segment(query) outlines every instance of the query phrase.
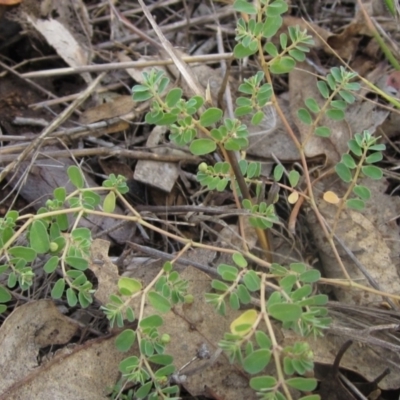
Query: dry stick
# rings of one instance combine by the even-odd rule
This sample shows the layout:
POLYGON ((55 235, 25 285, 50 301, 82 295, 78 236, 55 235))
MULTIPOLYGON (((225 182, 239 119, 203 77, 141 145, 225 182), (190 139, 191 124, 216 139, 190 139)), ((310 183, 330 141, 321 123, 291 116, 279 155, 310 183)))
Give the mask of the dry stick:
MULTIPOLYGON (((23 150, 16 160, 7 165, 4 169, 0 174, 0 182, 2 182, 9 172, 15 169, 26 158, 31 151, 36 151, 43 143, 46 137, 49 135, 69 117, 77 107, 79 107, 89 96, 101 80, 105 75, 105 73, 102 73, 90 84, 86 90, 82 92, 81 96, 68 106, 59 116, 54 119, 30 145, 23 150)), ((21 178, 22 180, 29 172, 29 167, 24 172, 21 178)), ((32 157, 31 166, 34 161, 36 157, 32 157)))
MULTIPOLYGON (((164 60, 138 61, 109 63, 105 64, 92 65, 77 67, 70 67, 39 71, 31 72, 18 75, 22 78, 35 78, 59 76, 63 75, 78 74, 85 72, 99 72, 132 68, 144 68, 148 67, 174 64, 173 59, 168 59, 164 60)), ((182 56, 182 60, 188 63, 194 63, 205 62, 214 63, 224 59, 231 59, 233 54, 234 53, 227 53, 225 54, 213 54, 197 56, 182 56)))
MULTIPOLYGON (((40 102, 31 104, 30 103, 29 108, 36 109, 44 107, 47 107, 74 100, 78 97, 79 97, 80 93, 77 93, 69 95, 50 100, 40 102)), ((119 82, 111 84, 107 85, 106 85, 99 88, 96 92, 98 94, 118 89, 123 86, 123 83, 119 82)))
POLYGON ((22 74, 21 74, 0 61, 0 66, 12 74, 24 80, 36 89, 40 91, 50 97, 57 100, 57 96, 43 88, 39 85, 36 83, 32 81, 22 74))
MULTIPOLYGON (((164 48, 180 72, 195 95, 199 95, 204 98, 204 91, 193 77, 191 71, 175 51, 175 50, 170 43, 165 37, 144 3, 143 0, 138 0, 142 8, 145 15, 149 21, 160 40, 164 48)), ((244 198, 252 200, 246 184, 240 170, 236 156, 233 152, 225 150, 222 145, 220 148, 225 158, 230 164, 234 172, 240 189, 244 198)), ((272 255, 270 243, 268 241, 264 230, 256 228, 256 232, 262 248, 263 248, 267 261, 272 263, 272 255)))
MULTIPOLYGON (((52 158, 56 159, 69 157, 71 154, 75 157, 95 156, 93 155, 102 156, 112 156, 125 157, 130 159, 143 160, 149 160, 163 162, 176 162, 174 163, 184 162, 192 164, 197 164, 202 161, 198 158, 188 154, 187 156, 179 155, 180 156, 158 154, 144 151, 128 150, 103 147, 98 148, 79 149, 61 150, 53 150, 50 152, 41 152, 36 155, 34 159, 52 158)), ((14 154, 0 156, 3 162, 9 162, 15 160, 16 155, 14 154)))
MULTIPOLYGON (((165 33, 177 30, 181 30, 187 26, 187 20, 182 20, 163 26, 160 30, 165 33)), ((202 26, 209 22, 213 23, 215 19, 214 14, 209 16, 204 16, 192 18, 191 21, 192 24, 198 24, 202 26)), ((228 17, 235 13, 235 11, 232 6, 228 6, 221 9, 218 13, 218 17, 228 17)), ((111 48, 116 45, 114 41, 109 41, 101 44, 96 47, 98 50, 111 48)), ((120 43, 129 43, 138 39, 137 35, 130 35, 120 40, 120 43)))

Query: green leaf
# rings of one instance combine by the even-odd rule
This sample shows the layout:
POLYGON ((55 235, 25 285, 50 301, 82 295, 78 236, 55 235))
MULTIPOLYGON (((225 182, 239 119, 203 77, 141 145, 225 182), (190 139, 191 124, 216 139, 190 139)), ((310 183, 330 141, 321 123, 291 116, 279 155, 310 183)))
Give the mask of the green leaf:
POLYGON ((0 304, 0 314, 4 313, 7 309, 7 306, 3 304, 0 304))
POLYGON ((229 289, 228 285, 225 283, 221 281, 214 279, 211 281, 211 285, 213 289, 225 292, 226 291, 229 289))
POLYGON ((40 220, 36 220, 32 223, 29 234, 29 239, 31 247, 39 254, 43 254, 49 251, 50 245, 49 235, 47 231, 46 225, 40 220))
POLYGON ((344 119, 345 117, 343 110, 330 108, 326 112, 326 116, 331 119, 336 121, 340 121, 344 119))
POLYGON ((119 371, 126 374, 131 372, 131 371, 139 365, 139 361, 138 357, 134 356, 130 356, 122 360, 119 365, 119 371))
POLYGON ((248 265, 247 261, 241 253, 234 253, 232 256, 232 258, 235 263, 235 264, 241 268, 246 268, 248 265))
POLYGON ((264 49, 271 57, 275 57, 278 56, 279 53, 277 48, 272 42, 268 42, 264 47, 264 49))
POLYGON ((14 247, 13 247, 8 250, 9 254, 10 254, 16 258, 20 258, 26 261, 27 262, 31 262, 36 259, 37 255, 37 253, 32 248, 21 246, 16 246, 14 247))
POLYGON ((83 188, 84 184, 84 180, 82 172, 77 166, 72 166, 68 167, 67 172, 69 178, 71 182, 75 187, 79 189, 83 188))
POLYGON ((118 281, 118 287, 120 294, 126 296, 130 296, 138 292, 142 289, 142 286, 141 282, 135 279, 127 277, 121 277, 118 281))
POLYGON ((74 239, 85 239, 90 240, 91 238, 91 232, 88 228, 80 227, 82 228, 77 228, 72 231, 71 234, 74 239))
POLYGON ((295 170, 291 170, 289 174, 289 180, 291 187, 295 187, 298 183, 299 182, 300 174, 295 170))
POLYGON ((238 273, 238 269, 236 267, 229 265, 224 264, 220 264, 217 268, 217 271, 220 275, 225 281, 229 281, 234 282, 237 277, 238 273))
POLYGON ((174 365, 167 365, 157 370, 155 374, 156 377, 167 377, 172 374, 175 370, 175 369, 174 365))
POLYGON ((376 144, 371 146, 370 145, 369 150, 378 151, 382 151, 386 150, 386 145, 384 144, 376 144))
POLYGON ((199 121, 201 126, 206 127, 208 127, 220 120, 223 114, 222 110, 218 108, 212 107, 208 109, 201 115, 201 116, 199 121))
POLYGON ((363 200, 359 199, 348 199, 346 202, 346 206, 349 208, 361 211, 362 210, 365 208, 365 204, 363 200))
POLYGON ((153 291, 149 292, 148 297, 150 304, 158 311, 164 313, 170 311, 171 307, 170 301, 163 296, 156 292, 153 291))
POLYGON ((183 91, 181 88, 175 88, 171 90, 170 90, 165 99, 167 106, 171 108, 175 106, 180 99, 181 99, 183 91))
POLYGON ((278 182, 281 180, 284 170, 284 168, 282 164, 278 164, 274 169, 273 176, 274 174, 274 179, 277 183, 278 182))
POLYGON ((17 281, 17 277, 15 273, 13 272, 11 272, 8 277, 7 283, 8 287, 12 288, 16 285, 17 281))
POLYGON ((333 108, 341 110, 345 110, 347 106, 347 103, 345 101, 339 100, 332 100, 331 103, 330 103, 333 108))
POLYGON ((190 146, 190 151, 195 155, 203 155, 211 153, 215 151, 217 146, 215 142, 215 141, 205 138, 203 139, 197 139, 192 142, 190 146))
POLYGON ((253 15, 253 14, 257 14, 257 10, 255 6, 251 3, 248 2, 244 0, 236 0, 233 5, 234 10, 243 13, 253 15))
POLYGON ((352 181, 352 175, 350 170, 344 163, 340 162, 335 166, 335 170, 338 175, 344 182, 348 183, 352 181))
POLYGON ((157 328, 163 325, 163 320, 161 316, 155 314, 153 315, 149 315, 151 316, 142 319, 139 324, 140 328, 144 329, 151 328, 157 328))
POLYGON ((57 256, 52 256, 45 264, 43 268, 45 272, 49 274, 55 271, 58 265, 59 261, 59 257, 57 256))
POLYGON ((240 283, 237 287, 237 293, 239 297, 240 302, 243 304, 249 304, 251 300, 251 297, 249 292, 245 285, 241 284, 240 283))
POLYGON ((115 209, 116 205, 116 198, 115 193, 114 191, 110 191, 105 197, 104 199, 103 206, 103 211, 107 213, 113 213, 115 209))
POLYGON ((78 299, 75 292, 72 288, 68 288, 66 291, 66 295, 68 304, 70 307, 74 307, 77 305, 78 301, 78 299))
POLYGON ((275 377, 271 376, 260 376, 252 378, 251 377, 250 383, 250 387, 255 390, 258 391, 263 391, 274 388, 276 386, 277 382, 275 377))
POLYGON ((285 74, 290 72, 295 68, 296 62, 291 57, 287 56, 283 56, 283 57, 275 59, 273 59, 270 65, 270 69, 271 73, 276 74, 285 74))
POLYGON ((365 162, 369 164, 375 163, 381 161, 383 158, 383 156, 381 152, 375 152, 366 157, 368 158, 366 158, 365 162))
POLYGON ((347 91, 341 90, 340 89, 339 94, 348 104, 352 104, 355 100, 355 96, 349 92, 347 91))
POLYGON ((244 275, 243 279, 244 283, 249 291, 255 291, 260 289, 260 286, 261 282, 259 277, 254 270, 250 270, 244 275))
MULTIPOLYGON (((153 96, 153 95, 146 87, 146 91, 138 91, 133 93, 133 100, 137 102, 141 102, 146 101, 152 98, 153 96)), ((135 88, 134 86, 133 90, 135 88)))
POLYGON ((251 49, 242 45, 243 44, 239 43, 234 47, 234 57, 238 59, 241 59, 247 57, 256 53, 257 51, 257 49, 251 49))
POLYGON ((317 83, 317 87, 319 91, 323 98, 328 99, 329 97, 329 89, 325 81, 318 81, 317 83))
POLYGON ((343 162, 349 169, 353 169, 356 168, 357 164, 355 162, 353 158, 350 154, 343 154, 342 157, 341 162, 343 162))
POLYGON ((296 321, 300 318, 302 313, 302 309, 299 305, 295 304, 285 303, 277 303, 269 306, 268 311, 271 316, 276 319, 283 322, 291 322, 296 321))
MULTIPOLYGON (((147 397, 150 392, 150 391, 154 384, 152 380, 150 380, 150 381, 142 385, 135 393, 134 398, 139 400, 144 399, 147 397)), ((149 396, 149 400, 154 400, 150 398, 149 396)))
POLYGON ((283 20, 281 16, 279 14, 278 16, 272 17, 268 17, 264 23, 263 25, 262 32, 263 37, 268 38, 275 36, 275 35, 283 24, 283 20))
POLYGON ((306 54, 302 51, 298 49, 292 49, 288 51, 288 54, 294 59, 299 62, 303 62, 306 58, 306 54))
POLYGON ((0 303, 5 303, 11 300, 12 297, 10 293, 4 286, 0 285, 0 303))
POLYGON ((240 303, 239 298, 236 292, 232 292, 229 297, 229 301, 230 307, 234 310, 239 310, 240 306, 240 303))
MULTIPOLYGON (((298 262, 296 263, 291 263, 289 267, 290 267, 290 270, 295 272, 299 274, 300 274, 306 271, 307 267, 304 263, 298 262)), ((285 271, 286 271, 286 268, 279 266, 284 269, 282 270, 285 271)))
POLYGON ((62 297, 65 287, 65 280, 61 278, 55 284, 51 292, 51 297, 54 299, 59 299, 62 297))
POLYGON ((287 380, 286 379, 286 384, 295 389, 306 392, 313 391, 317 386, 317 380, 313 378, 307 378, 298 377, 294 378, 291 378, 287 380))
POLYGON ((259 125, 263 120, 265 116, 265 115, 263 111, 257 111, 253 116, 251 120, 251 124, 257 126, 255 125, 259 125))
POLYGON ((362 150, 361 148, 355 139, 352 139, 348 141, 348 146, 350 149, 355 155, 360 157, 362 154, 362 150))
POLYGON ((317 102, 314 98, 307 98, 305 101, 305 105, 306 105, 308 109, 314 113, 319 113, 320 111, 320 107, 317 102))
POLYGON ((131 348, 135 341, 136 337, 136 332, 131 329, 127 329, 123 331, 116 337, 115 342, 115 344, 118 350, 122 352, 126 352, 131 348))
POLYGON ((81 271, 83 271, 87 269, 89 265, 87 260, 81 257, 68 256, 70 257, 66 257, 65 262, 70 266, 81 271))
POLYGON ((377 180, 381 179, 383 177, 383 173, 381 169, 375 166, 371 166, 373 165, 369 166, 363 166, 362 169, 362 173, 366 176, 372 179, 377 180))
POLYGON ((315 129, 315 135, 319 136, 320 137, 326 137, 326 138, 330 136, 331 132, 330 128, 325 126, 320 126, 315 129))
POLYGON ((258 349, 247 356, 243 361, 243 367, 245 371, 251 374, 256 374, 262 371, 268 364, 270 360, 271 356, 270 350, 264 349, 258 349))
POLYGON ((277 1, 270 2, 268 7, 266 11, 268 17, 269 16, 270 18, 270 16, 274 17, 282 14, 288 11, 288 5, 286 1, 282 0, 275 0, 277 1))
POLYGON ((272 344, 270 337, 264 332, 259 330, 258 329, 255 333, 255 337, 258 345, 260 348, 269 349, 271 348, 272 344))
POLYGON ((173 363, 173 358, 171 355, 163 354, 156 354, 148 358, 149 362, 160 365, 168 365, 173 363))
POLYGON ((353 192, 363 200, 369 200, 371 196, 371 192, 370 191, 367 187, 361 185, 357 185, 353 188, 353 192))
POLYGON ((53 194, 54 198, 62 203, 65 201, 66 197, 66 189, 63 187, 59 187, 55 189, 54 188, 53 194))
POLYGON ((315 269, 310 269, 300 274, 299 279, 301 282, 306 283, 312 283, 316 282, 320 279, 321 275, 319 271, 315 269))
POLYGON ((301 122, 305 123, 307 125, 311 125, 313 122, 312 118, 308 110, 304 108, 300 108, 297 113, 299 118, 301 122))

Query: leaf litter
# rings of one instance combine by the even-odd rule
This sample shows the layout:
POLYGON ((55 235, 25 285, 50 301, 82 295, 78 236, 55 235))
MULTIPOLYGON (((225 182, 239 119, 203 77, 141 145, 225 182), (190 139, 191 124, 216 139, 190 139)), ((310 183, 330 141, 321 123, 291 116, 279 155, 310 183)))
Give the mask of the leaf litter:
MULTIPOLYGON (((140 81, 140 73, 153 65, 161 64, 173 54, 177 64, 163 66, 188 97, 194 91, 208 93, 212 102, 218 101, 224 74, 214 65, 183 63, 193 55, 171 47, 201 39, 188 29, 202 26, 214 40, 213 25, 218 18, 227 28, 227 37, 233 39, 233 12, 230 6, 218 5, 214 12, 204 4, 188 19, 184 17, 159 25, 170 46, 167 55, 154 45, 154 35, 144 23, 141 38, 112 14, 92 2, 70 1, 52 5, 25 0, 5 14, 7 24, 17 20, 39 46, 49 45, 54 51, 45 50, 51 59, 57 53, 66 64, 33 64, 17 76, 23 79, 39 79, 43 87, 39 91, 42 98, 31 101, 39 111, 33 118, 43 118, 50 124, 54 118, 48 107, 58 114, 92 82, 91 72, 102 70, 94 55, 111 64, 101 84, 93 89, 88 101, 74 109, 70 117, 60 122, 59 130, 48 137, 49 144, 40 143, 40 152, 56 158, 49 161, 37 158, 32 166, 27 162, 19 164, 19 171, 30 170, 22 187, 17 175, 1 174, 26 203, 37 210, 54 188, 65 185, 65 169, 73 161, 58 157, 53 145, 61 141, 75 159, 86 157, 85 178, 90 187, 95 185, 96 174, 106 173, 99 162, 88 152, 79 154, 76 148, 109 147, 102 156, 115 157, 117 174, 119 161, 127 162, 136 179, 163 192, 157 201, 164 205, 168 194, 169 216, 145 203, 141 211, 163 219, 182 235, 196 237, 208 229, 229 244, 234 238, 223 219, 202 214, 203 219, 191 220, 178 208, 194 199, 199 207, 198 188, 194 186, 190 168, 177 164, 186 157, 159 138, 156 142, 149 140, 154 133, 137 125, 145 109, 140 110, 130 97, 129 88, 140 81), (164 154, 166 162, 155 161, 149 157, 133 164, 128 152, 140 145, 143 153, 164 154), (68 81, 72 69, 50 71, 60 65, 72 66, 79 74, 68 81), (97 33, 95 26, 110 32, 109 42, 97 33), (127 151, 124 156, 110 151, 119 146, 127 151), (60 84, 57 95, 44 97, 60 84), (89 126, 104 121, 100 129, 89 126), (156 165, 160 168, 157 174, 150 176, 156 165), (121 62, 132 64, 120 69, 121 62)), ((114 384, 118 377, 118 363, 122 356, 115 351, 112 337, 94 338, 85 337, 85 343, 69 349, 67 345, 76 334, 78 325, 62 315, 50 301, 36 300, 15 308, 0 328, 0 342, 7 351, 2 353, 3 379, 0 398, 27 398, 32 395, 50 398, 106 398, 105 386, 114 384), (66 346, 48 362, 38 363, 37 359, 40 349, 51 345, 66 346), (81 376, 81 365, 85 365, 85 374, 81 376)), ((361 346, 352 345, 342 358, 340 367, 358 372, 371 383, 388 365, 393 371, 379 383, 380 389, 398 389, 400 385, 396 325, 399 319, 396 309, 384 313, 386 297, 334 286, 333 295, 343 308, 330 304, 335 323, 325 337, 310 342, 318 364, 330 365, 346 339, 358 340, 361 346)), ((226 398, 251 398, 247 378, 218 353, 216 345, 237 313, 232 311, 224 322, 213 317, 213 311, 201 296, 211 284, 207 275, 191 267, 181 268, 195 295, 195 306, 177 308, 165 318, 164 330, 179 339, 170 348, 178 369, 194 357, 205 343, 216 360, 197 360, 183 385, 192 396, 203 395, 205 384, 211 392, 226 398)), ((396 221, 400 213, 397 196, 388 196, 393 180, 384 183, 368 182, 372 197, 362 212, 345 210, 336 226, 338 249, 347 270, 356 282, 368 283, 380 291, 399 294, 398 257, 399 230, 396 221)), ((378 78, 385 74, 378 51, 365 24, 361 11, 337 10, 348 14, 348 24, 340 27, 323 8, 308 9, 316 22, 306 22, 297 15, 284 18, 285 26, 297 24, 309 30, 315 41, 315 51, 327 57, 334 54, 350 61, 354 69, 377 85, 382 85, 378 78)), ((324 121, 334 133, 329 140, 315 137, 306 140, 305 153, 318 169, 322 165, 333 165, 347 149, 346 144, 353 133, 368 130, 393 142, 393 150, 387 157, 388 165, 396 166, 397 113, 380 106, 381 100, 364 86, 362 94, 348 109, 345 122, 324 121)), ((319 98, 315 75, 327 73, 319 58, 315 56, 289 74, 289 81, 277 81, 279 99, 299 140, 308 138, 308 128, 297 118, 296 111, 308 97, 319 98)), ((296 237, 280 226, 274 232, 274 242, 289 243, 302 258, 316 257, 325 277, 342 278, 340 270, 312 212, 306 211, 298 217, 307 229, 297 225, 296 237)), ((37 138, 40 133, 26 119, 21 127, 15 125, 17 117, 26 117, 33 112, 14 99, 24 96, 26 86, 16 85, 14 96, 1 91, 3 75, 0 77, 0 103, 1 127, 8 135, 17 134, 23 139, 19 146, 8 144, 0 148, 0 162, 7 164, 29 145, 28 135, 37 138)), ((270 113, 268 123, 259 131, 252 132, 248 154, 272 165, 277 161, 290 164, 298 161, 298 154, 276 114, 270 113)), ((101 264, 92 263, 91 268, 98 281, 95 297, 103 305, 114 290, 121 272, 108 256, 108 242, 93 242, 93 258, 101 264)), ((128 224, 117 226, 111 220, 88 220, 86 225, 116 246, 131 240, 142 244, 147 239, 143 232, 128 224)), ((322 200, 325 192, 331 191, 341 198, 346 188, 335 178, 328 176, 318 182, 318 206, 328 226, 334 223, 336 207, 322 200)), ((387 17, 387 10, 376 0, 363 3, 370 17, 387 17)), ((146 264, 129 270, 145 282, 160 266, 146 269, 146 264)), ((392 33, 395 41, 398 35, 393 19, 383 18, 379 23, 384 31, 392 33)), ((205 205, 218 206, 230 199, 209 196, 205 205)), ((139 6, 128 9, 121 6, 122 15, 143 15, 139 6)), ((237 88, 238 70, 230 73, 229 85, 237 88)), ((202 265, 206 262, 199 255, 191 252, 190 261, 202 265)), ((205 267, 216 268, 218 257, 210 256, 205 267)), ((282 331, 281 345, 290 344, 291 337, 282 331)), ((1 46, 9 52, 11 37, 6 36, 1 46)), ((292 253, 277 244, 283 258, 292 253)), ((30 49, 25 58, 34 58, 35 50, 30 49)), ((155 7, 156 12, 168 14, 167 9, 155 7)), ((147 262, 154 262, 155 256, 146 255, 147 262)), ((290 214, 291 206, 286 206, 286 215, 290 214)))

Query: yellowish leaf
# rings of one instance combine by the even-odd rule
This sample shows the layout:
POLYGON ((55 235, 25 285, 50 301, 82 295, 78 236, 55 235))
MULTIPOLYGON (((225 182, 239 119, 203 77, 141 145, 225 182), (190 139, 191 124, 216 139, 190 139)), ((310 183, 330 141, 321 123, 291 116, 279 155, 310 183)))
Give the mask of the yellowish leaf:
POLYGON ((294 204, 298 201, 299 197, 299 193, 297 191, 293 191, 288 197, 288 201, 290 204, 294 204))
POLYGON ((258 312, 255 310, 247 310, 241 315, 231 323, 230 328, 232 333, 237 335, 244 336, 251 330, 258 317, 258 312))
POLYGON ((340 202, 340 198, 335 193, 331 191, 328 191, 324 193, 323 198, 327 203, 332 204, 337 204, 340 202))

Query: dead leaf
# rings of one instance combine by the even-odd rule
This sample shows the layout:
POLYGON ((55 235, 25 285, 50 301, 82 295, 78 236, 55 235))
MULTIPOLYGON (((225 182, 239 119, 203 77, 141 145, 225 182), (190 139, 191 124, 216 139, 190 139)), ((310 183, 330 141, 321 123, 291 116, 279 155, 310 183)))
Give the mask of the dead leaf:
POLYGON ((332 204, 337 204, 340 202, 340 198, 335 193, 331 191, 328 191, 323 194, 323 198, 327 203, 332 204))
MULTIPOLYGON (((27 21, 37 30, 65 61, 70 67, 77 67, 89 64, 91 59, 91 47, 90 38, 92 35, 92 30, 87 11, 85 5, 82 0, 66 0, 61 2, 43 2, 40 6, 40 15, 47 18, 38 18, 34 12, 29 11, 23 14, 27 21)), ((88 84, 92 79, 90 73, 82 73, 81 75, 88 84)))
POLYGON ((21 3, 21 0, 0 0, 0 5, 6 5, 10 6, 11 5, 15 5, 21 3))
POLYGON ((72 350, 57 355, 49 362, 37 368, 23 379, 9 388, 0 396, 0 400, 42 399, 44 400, 51 399, 64 400, 77 399, 94 400, 109 399, 109 390, 117 381, 120 374, 118 368, 119 363, 128 356, 133 355, 135 350, 125 353, 119 352, 115 345, 115 336, 91 341, 81 346, 77 346, 72 350))
MULTIPOLYGON (((340 216, 335 233, 365 268, 373 279, 378 283, 380 290, 397 295, 400 290, 400 281, 398 275, 398 250, 399 234, 397 225, 388 222, 400 213, 400 200, 396 197, 391 197, 385 194, 386 186, 384 182, 365 179, 358 183, 370 188, 372 198, 367 202, 364 210, 360 212, 344 208, 340 216)), ((325 241, 324 235, 318 223, 312 213, 308 213, 309 224, 316 242, 317 247, 322 259, 324 271, 328 278, 343 278, 343 274, 333 254, 329 244, 325 241)), ((347 304, 365 305, 372 304, 377 304, 382 301, 382 297, 360 291, 334 288, 337 298, 347 304)), ((338 243, 337 248, 349 275, 360 284, 370 286, 365 276, 338 243)), ((320 200, 318 207, 321 213, 331 227, 337 211, 337 207, 320 200)), ((344 195, 347 186, 337 183, 328 187, 336 193, 344 195)))
POLYGON ((135 104, 131 96, 119 96, 110 101, 87 110, 80 116, 80 122, 83 124, 91 124, 91 123, 116 117, 119 117, 129 113, 133 110, 135 104))
MULTIPOLYGON (((79 327, 62 315, 52 301, 48 300, 39 300, 39 301, 28 303, 17 308, 11 313, 0 328, 0 368, 1 372, 0 389, 0 399, 6 398, 10 399, 13 397, 4 397, 10 387, 20 385, 30 374, 35 372, 40 365, 38 361, 38 356, 40 348, 46 347, 52 345, 67 344, 79 327)), ((33 398, 29 396, 25 398, 33 398)))

